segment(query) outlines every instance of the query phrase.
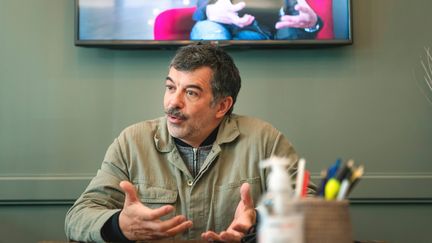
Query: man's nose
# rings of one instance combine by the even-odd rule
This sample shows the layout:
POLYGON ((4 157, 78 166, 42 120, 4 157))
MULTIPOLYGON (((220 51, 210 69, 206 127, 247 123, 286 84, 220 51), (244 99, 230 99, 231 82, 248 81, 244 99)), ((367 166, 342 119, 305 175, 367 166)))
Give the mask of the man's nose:
POLYGON ((184 96, 181 91, 174 92, 176 93, 171 94, 170 101, 170 107, 182 108, 184 105, 184 96))

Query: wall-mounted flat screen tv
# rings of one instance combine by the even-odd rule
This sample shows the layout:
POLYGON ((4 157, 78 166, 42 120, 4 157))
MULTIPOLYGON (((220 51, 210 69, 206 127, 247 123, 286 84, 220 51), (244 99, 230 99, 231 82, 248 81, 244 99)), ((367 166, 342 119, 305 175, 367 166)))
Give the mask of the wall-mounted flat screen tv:
POLYGON ((351 0, 245 0, 241 1, 233 0, 75 0, 75 45, 79 46, 100 47, 147 48, 160 48, 181 46, 195 42, 213 42, 220 45, 238 47, 276 47, 342 45, 352 44, 352 10, 351 0))

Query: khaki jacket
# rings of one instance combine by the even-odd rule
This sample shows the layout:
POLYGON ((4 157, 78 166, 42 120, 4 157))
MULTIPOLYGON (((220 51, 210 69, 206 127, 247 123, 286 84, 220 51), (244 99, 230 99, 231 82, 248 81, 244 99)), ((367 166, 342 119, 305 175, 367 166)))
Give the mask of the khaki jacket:
POLYGON ((192 177, 181 157, 172 138, 168 132, 165 118, 161 118, 136 124, 125 129, 114 141, 108 149, 101 167, 84 192, 67 213, 65 227, 68 238, 79 241, 103 241, 100 232, 103 225, 114 213, 122 209, 125 196, 118 184, 123 180, 131 181, 136 187, 141 200, 147 207, 154 208, 169 204, 175 207, 176 211, 166 217, 183 214, 193 222, 193 227, 183 234, 176 236, 182 239, 199 239, 201 233, 210 230, 218 232, 226 229, 233 220, 235 210, 240 200, 240 187, 242 183, 247 182, 251 185, 251 192, 255 205, 266 188, 266 177, 267 171, 259 168, 259 162, 273 155, 290 157, 291 161, 297 161, 297 156, 290 142, 277 130, 269 124, 260 120, 233 114, 223 120, 220 126, 217 137, 212 149, 201 168, 196 178, 192 177))

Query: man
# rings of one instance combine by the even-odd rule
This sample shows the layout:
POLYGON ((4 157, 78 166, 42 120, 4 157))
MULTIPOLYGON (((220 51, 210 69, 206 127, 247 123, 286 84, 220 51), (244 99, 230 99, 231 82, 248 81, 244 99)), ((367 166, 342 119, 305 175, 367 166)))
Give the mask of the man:
POLYGON ((280 7, 280 1, 266 1, 264 5, 261 0, 250 0, 233 3, 237 0, 198 0, 197 4, 197 8, 194 13, 193 18, 196 22, 191 31, 190 38, 193 40, 229 40, 233 39, 242 40, 261 40, 274 39, 278 40, 291 39, 315 39, 320 30, 323 28, 323 22, 320 18, 305 0, 284 0, 284 7, 280 7), (273 13, 268 11, 273 8, 273 13))
MULTIPOLYGON (((293 162, 297 161, 297 156, 292 146, 283 135, 269 124, 256 119, 231 114, 240 88, 241 79, 238 70, 230 56, 220 48, 210 45, 197 45, 181 47, 171 62, 165 82, 164 109, 167 116, 139 123, 125 129, 108 149, 100 170, 84 192, 67 213, 65 227, 68 238, 80 241, 129 241, 159 239, 170 237, 182 239, 198 239, 226 241, 239 241, 256 221, 257 217, 254 204, 266 188, 266 178, 267 172, 259 167, 259 162, 273 155, 289 157, 293 162)), ((289 173, 295 173, 293 167, 289 173)))

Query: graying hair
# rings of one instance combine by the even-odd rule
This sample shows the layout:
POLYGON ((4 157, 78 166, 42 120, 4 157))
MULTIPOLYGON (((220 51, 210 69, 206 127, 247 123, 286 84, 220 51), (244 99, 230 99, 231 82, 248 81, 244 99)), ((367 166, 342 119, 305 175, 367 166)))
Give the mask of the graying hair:
POLYGON ((213 97, 213 104, 226 97, 231 96, 233 100, 233 105, 227 113, 226 115, 231 114, 239 92, 241 87, 241 78, 238 70, 232 58, 222 48, 209 44, 203 44, 199 43, 186 46, 179 48, 171 62, 168 68, 172 67, 179 71, 193 71, 202 67, 209 67, 213 73, 211 81, 211 85, 213 97))

